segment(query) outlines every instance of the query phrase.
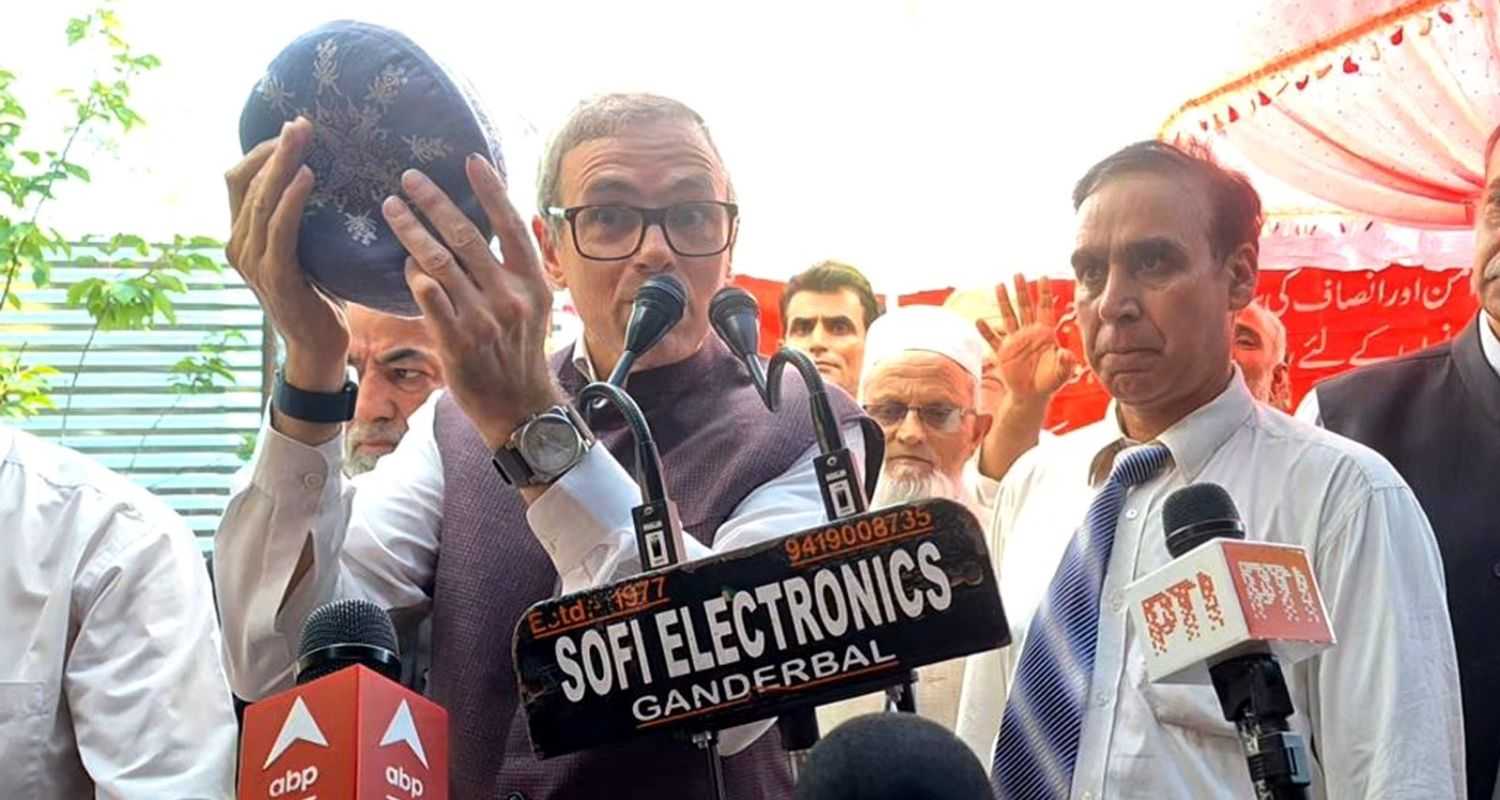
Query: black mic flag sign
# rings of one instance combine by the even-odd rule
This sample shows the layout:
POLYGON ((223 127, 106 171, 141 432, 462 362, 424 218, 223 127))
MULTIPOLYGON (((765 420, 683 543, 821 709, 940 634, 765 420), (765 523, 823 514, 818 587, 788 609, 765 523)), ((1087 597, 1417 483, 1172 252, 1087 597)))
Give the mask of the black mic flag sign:
POLYGON ((984 536, 973 516, 957 502, 932 500, 880 509, 736 551, 655 571, 534 605, 517 625, 514 647, 519 692, 536 754, 546 758, 648 733, 721 729, 773 717, 791 709, 857 696, 906 679, 912 668, 1006 645, 1010 638, 984 536))

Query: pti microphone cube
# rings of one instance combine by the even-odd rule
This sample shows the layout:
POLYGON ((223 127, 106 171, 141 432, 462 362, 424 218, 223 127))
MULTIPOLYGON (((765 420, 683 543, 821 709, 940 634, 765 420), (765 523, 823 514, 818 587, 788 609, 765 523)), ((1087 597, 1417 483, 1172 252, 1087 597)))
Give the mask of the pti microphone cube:
POLYGON ((1219 538, 1211 540, 1128 585, 1126 595, 1131 621, 1141 640, 1149 679, 1154 683, 1209 683, 1207 665, 1258 647, 1268 649, 1288 666, 1336 643, 1306 550, 1299 546, 1219 538))

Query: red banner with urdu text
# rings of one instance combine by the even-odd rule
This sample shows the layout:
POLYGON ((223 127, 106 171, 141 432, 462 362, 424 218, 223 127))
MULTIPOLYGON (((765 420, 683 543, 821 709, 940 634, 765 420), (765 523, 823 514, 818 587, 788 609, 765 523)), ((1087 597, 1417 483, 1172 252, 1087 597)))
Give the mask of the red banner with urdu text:
MULTIPOLYGON (((1437 270, 1394 265, 1378 270, 1352 271, 1311 268, 1261 271, 1258 300, 1279 317, 1287 329, 1287 349, 1295 406, 1315 383, 1349 369, 1414 352, 1451 338, 1474 319, 1478 306, 1469 288, 1470 269, 1437 270)), ((1054 432, 1064 432, 1103 418, 1109 398, 1092 373, 1086 370, 1056 395, 1045 423, 1054 432)), ((1062 320, 1060 338, 1083 362, 1081 341, 1071 305, 1073 282, 1054 280, 1053 286, 1062 320)), ((941 303, 948 292, 932 291, 900 297, 900 304, 941 303)))
MULTIPOLYGON (((1295 405, 1315 383, 1341 372, 1415 351, 1451 338, 1474 319, 1478 306, 1469 288, 1469 269, 1433 269, 1393 265, 1377 270, 1352 271, 1315 268, 1261 271, 1258 299, 1281 319, 1287 330, 1288 356, 1295 405)), ((1054 398, 1045 424, 1055 432, 1065 432, 1102 418, 1109 399, 1093 374, 1086 370, 1054 398)), ((754 294, 761 308, 761 350, 768 355, 780 344, 779 300, 782 282, 740 276, 734 281, 754 294)), ((1060 314, 1060 338, 1083 362, 1081 338, 1071 308, 1073 282, 1054 279, 1053 287, 1060 314)), ((952 289, 938 289, 899 297, 898 304, 941 304, 952 289)))

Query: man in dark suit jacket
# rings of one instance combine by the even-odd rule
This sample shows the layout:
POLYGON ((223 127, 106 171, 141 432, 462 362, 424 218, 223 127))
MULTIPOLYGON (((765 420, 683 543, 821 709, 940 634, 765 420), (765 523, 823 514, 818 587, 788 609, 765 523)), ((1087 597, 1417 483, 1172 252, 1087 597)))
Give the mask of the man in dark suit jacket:
POLYGON ((1297 415, 1370 446, 1386 457, 1410 484, 1431 521, 1443 559, 1463 692, 1469 797, 1489 798, 1496 787, 1500 750, 1500 582, 1500 148, 1498 127, 1486 146, 1486 184, 1475 210, 1476 246, 1472 285, 1482 307, 1476 318, 1455 339, 1411 355, 1356 370, 1320 384, 1299 409, 1297 415))

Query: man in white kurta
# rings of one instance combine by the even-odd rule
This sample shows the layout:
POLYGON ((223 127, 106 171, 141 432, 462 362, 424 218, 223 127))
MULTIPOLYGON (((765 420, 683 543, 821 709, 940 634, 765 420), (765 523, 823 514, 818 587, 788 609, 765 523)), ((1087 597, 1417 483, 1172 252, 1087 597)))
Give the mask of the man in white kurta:
POLYGON ((233 705, 221 663, 219 634, 207 572, 189 527, 172 511, 145 490, 76 453, 0 425, 0 538, 7 554, 0 566, 0 754, 0 799, 23 800, 50 798, 232 798, 237 733, 233 705))

